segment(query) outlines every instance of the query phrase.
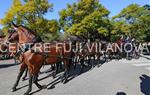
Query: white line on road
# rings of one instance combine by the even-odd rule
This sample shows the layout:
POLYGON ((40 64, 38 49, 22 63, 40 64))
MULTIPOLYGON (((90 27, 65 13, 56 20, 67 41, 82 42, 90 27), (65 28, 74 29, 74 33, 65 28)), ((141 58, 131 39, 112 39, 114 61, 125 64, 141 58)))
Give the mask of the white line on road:
POLYGON ((150 70, 150 67, 146 68, 149 70, 150 70))
POLYGON ((141 64, 132 64, 135 66, 150 66, 150 63, 143 63, 141 64))
POLYGON ((143 63, 141 64, 133 64, 134 66, 141 67, 145 67, 146 66, 145 70, 146 69, 150 71, 150 63, 143 63))

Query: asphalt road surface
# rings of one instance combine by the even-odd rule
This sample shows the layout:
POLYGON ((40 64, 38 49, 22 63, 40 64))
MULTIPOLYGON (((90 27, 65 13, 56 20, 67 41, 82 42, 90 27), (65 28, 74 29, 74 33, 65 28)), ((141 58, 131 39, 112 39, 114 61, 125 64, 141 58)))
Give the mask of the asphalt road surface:
MULTIPOLYGON (((99 67, 95 67, 91 69, 87 69, 84 73, 80 74, 74 74, 74 77, 71 77, 69 81, 65 84, 62 84, 59 79, 59 76, 61 73, 57 75, 58 77, 54 79, 50 76, 50 72, 48 73, 41 74, 39 77, 40 81, 39 82, 40 84, 44 84, 48 86, 47 89, 43 89, 39 91, 37 87, 34 84, 31 94, 38 95, 150 95, 150 60, 146 58, 142 57, 140 59, 126 60, 127 59, 117 60, 113 60, 109 62, 105 63, 99 67)), ((5 61, 0 61, 0 95, 23 95, 27 89, 28 81, 20 81, 20 83, 16 92, 11 92, 11 89, 16 79, 17 73, 18 75, 19 65, 13 65, 14 61, 12 60, 9 60, 5 61)), ((41 71, 47 70, 50 67, 48 66, 44 67, 43 66, 41 71)))

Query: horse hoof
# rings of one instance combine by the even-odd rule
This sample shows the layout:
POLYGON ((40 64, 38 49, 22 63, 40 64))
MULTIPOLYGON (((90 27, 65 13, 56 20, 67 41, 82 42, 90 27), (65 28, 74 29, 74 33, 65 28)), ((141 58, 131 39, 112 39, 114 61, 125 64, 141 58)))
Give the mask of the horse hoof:
POLYGON ((61 80, 61 83, 66 84, 67 82, 67 80, 61 80))
POLYGON ((100 65, 100 64, 98 64, 97 66, 99 69, 100 65))
POLYGON ((54 79, 57 77, 54 75, 51 77, 54 79))
POLYGON ((47 85, 42 85, 42 89, 47 89, 47 85))
POLYGON ((11 91, 14 92, 18 89, 15 88, 12 88, 11 91))
POLYGON ((39 90, 43 89, 47 89, 47 85, 43 85, 37 88, 41 89, 39 90))
POLYGON ((61 83, 65 82, 63 81, 65 80, 61 79, 61 83))
POLYGON ((66 84, 67 82, 67 80, 64 80, 63 84, 66 84))
POLYGON ((27 93, 24 93, 24 95, 30 95, 29 92, 25 92, 27 93))
POLYGON ((39 74, 43 74, 44 73, 40 71, 39 74))
POLYGON ((27 78, 22 78, 22 81, 25 81, 26 79, 27 78))

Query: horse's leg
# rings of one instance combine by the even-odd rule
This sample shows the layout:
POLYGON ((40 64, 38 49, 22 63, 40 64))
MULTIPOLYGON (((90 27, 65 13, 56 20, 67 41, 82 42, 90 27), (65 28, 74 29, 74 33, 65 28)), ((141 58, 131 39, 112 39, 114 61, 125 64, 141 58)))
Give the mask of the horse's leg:
POLYGON ((17 61, 16 57, 14 55, 14 58, 13 58, 16 65, 19 64, 17 61))
POLYGON ((92 68, 93 68, 94 62, 93 64, 92 56, 90 54, 87 58, 88 62, 88 66, 92 68))
POLYGON ((62 60, 59 65, 60 70, 64 69, 63 68, 62 60))
POLYGON ((53 71, 54 69, 55 71, 55 66, 56 68, 55 64, 50 65, 53 66, 51 67, 53 71))
POLYGON ((92 66, 92 68, 94 68, 96 64, 96 59, 95 55, 91 56, 93 57, 92 66))
POLYGON ((73 69, 75 70, 77 66, 77 63, 79 63, 79 56, 77 55, 73 57, 73 61, 74 59, 73 64, 73 69))
POLYGON ((12 89, 13 92, 16 91, 16 87, 18 86, 20 79, 23 74, 23 73, 27 67, 25 63, 22 63, 20 68, 19 73, 17 77, 17 79, 12 89))
POLYGON ((25 93, 24 95, 29 95, 29 93, 30 93, 32 89, 32 85, 33 77, 30 73, 29 75, 29 84, 28 89, 25 93))
POLYGON ((74 60, 73 63, 73 67, 75 71, 78 61, 78 56, 75 56, 73 60, 74 60))
POLYGON ((83 71, 85 66, 84 62, 84 58, 82 58, 80 60, 81 68, 80 75, 83 71))
POLYGON ((67 81, 68 75, 68 71, 66 67, 63 75, 61 79, 61 81, 64 85, 67 81))
POLYGON ((109 59, 110 56, 108 50, 106 53, 105 51, 105 56, 104 54, 106 62, 109 62, 110 58, 109 59))
POLYGON ((13 60, 14 59, 15 64, 17 64, 16 58, 14 56, 13 60))
POLYGON ((86 59, 88 62, 87 66, 91 66, 91 68, 93 64, 91 62, 91 56, 87 56, 86 59))
POLYGON ((60 66, 61 68, 61 62, 62 61, 56 63, 56 75, 58 72, 60 66))
POLYGON ((100 67, 101 63, 100 65, 100 59, 101 61, 100 57, 101 57, 99 53, 97 56, 97 67, 100 67))
POLYGON ((22 81, 25 81, 28 73, 28 68, 26 68, 25 74, 22 79, 22 81))
POLYGON ((101 54, 102 58, 102 61, 106 62, 107 61, 106 52, 102 52, 102 56, 101 54))
POLYGON ((33 77, 33 81, 36 86, 40 89, 43 89, 48 87, 46 85, 43 85, 43 86, 38 83, 38 75, 34 75, 33 77))
POLYGON ((61 82, 66 83, 67 81, 68 75, 69 77, 69 71, 71 63, 70 65, 69 60, 66 59, 63 61, 65 66, 65 70, 63 76, 61 80, 61 82))
POLYGON ((59 62, 55 63, 56 67, 55 67, 52 74, 53 78, 55 78, 57 73, 58 73, 59 66, 61 62, 59 62))

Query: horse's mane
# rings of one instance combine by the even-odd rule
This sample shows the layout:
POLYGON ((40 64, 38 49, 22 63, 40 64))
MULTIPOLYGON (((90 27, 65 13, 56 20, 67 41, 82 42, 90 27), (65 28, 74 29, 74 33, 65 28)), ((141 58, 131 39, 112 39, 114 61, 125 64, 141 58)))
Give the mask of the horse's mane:
POLYGON ((40 36, 36 34, 38 33, 37 32, 32 30, 25 26, 21 25, 18 27, 26 29, 27 31, 35 36, 37 41, 42 42, 43 42, 40 36))
POLYGON ((21 25, 18 26, 24 28, 25 28, 25 29, 34 35, 36 35, 36 32, 32 30, 25 26, 21 25))
POLYGON ((5 38, 7 36, 1 35, 0 34, 0 38, 5 38))

